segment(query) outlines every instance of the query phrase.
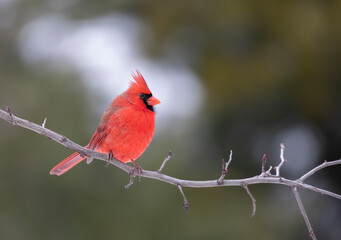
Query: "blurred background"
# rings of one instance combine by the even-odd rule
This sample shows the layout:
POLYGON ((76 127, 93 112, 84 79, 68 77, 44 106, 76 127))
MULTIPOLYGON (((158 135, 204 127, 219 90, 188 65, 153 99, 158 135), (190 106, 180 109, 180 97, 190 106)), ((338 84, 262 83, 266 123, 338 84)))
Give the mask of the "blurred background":
MULTIPOLYGON (((341 1, 335 1, 129 1, 41 0, 0 0, 0 108, 11 106, 13 114, 40 124, 47 117, 46 127, 59 133, 82 145, 87 144, 100 119, 102 113, 112 99, 127 88, 133 71, 139 69, 146 79, 154 95, 163 102, 157 106, 156 134, 150 146, 138 161, 144 169, 157 170, 171 148, 173 156, 164 169, 165 174, 185 179, 204 180, 220 178, 222 158, 227 159, 231 148, 234 154, 227 178, 244 178, 258 175, 261 170, 261 158, 265 152, 269 155, 267 167, 279 164, 280 143, 284 142, 286 162, 280 174, 293 180, 325 160, 341 159, 341 80, 341 1)), ((49 176, 50 169, 72 152, 68 149, 35 133, 9 124, 0 120, 0 239, 240 239, 309 239, 306 227, 291 190, 286 187, 274 185, 255 185, 249 187, 257 201, 257 214, 251 220, 252 202, 243 188, 184 189, 190 204, 189 214, 185 214, 182 208, 182 198, 177 188, 167 184, 147 179, 135 184, 127 191, 124 186, 129 180, 128 175, 113 166, 106 168, 102 161, 94 161, 91 165, 81 164, 61 177, 49 176)), ((318 239, 341 239, 341 205, 339 200, 304 190, 299 191, 318 239)), ((341 194, 340 166, 328 168, 309 178, 306 182, 341 194)))

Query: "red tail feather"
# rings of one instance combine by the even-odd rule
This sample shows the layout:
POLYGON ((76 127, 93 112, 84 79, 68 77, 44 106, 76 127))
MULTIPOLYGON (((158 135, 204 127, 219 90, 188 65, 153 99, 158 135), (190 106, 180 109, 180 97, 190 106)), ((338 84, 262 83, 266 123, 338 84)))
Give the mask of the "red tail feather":
POLYGON ((51 170, 50 173, 51 175, 55 175, 59 176, 63 174, 80 162, 86 158, 87 157, 81 157, 79 153, 76 152, 74 153, 62 161, 51 170))

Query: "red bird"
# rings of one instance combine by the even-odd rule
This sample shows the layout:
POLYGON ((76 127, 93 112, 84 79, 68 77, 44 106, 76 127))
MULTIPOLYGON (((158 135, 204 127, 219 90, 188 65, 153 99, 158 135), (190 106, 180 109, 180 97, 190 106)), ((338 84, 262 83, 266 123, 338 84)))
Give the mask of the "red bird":
MULTIPOLYGON (((131 162, 137 167, 135 160, 143 153, 150 143, 153 137, 155 129, 155 117, 154 106, 160 103, 158 99, 154 97, 149 89, 145 80, 138 70, 137 73, 132 75, 134 81, 131 81, 130 87, 120 95, 115 98, 104 112, 101 119, 100 123, 86 148, 88 148, 106 154, 119 160, 124 163, 131 162)), ((50 175, 62 175, 87 157, 75 152, 57 165, 50 171, 50 175)), ((92 158, 87 160, 91 162, 92 158)))

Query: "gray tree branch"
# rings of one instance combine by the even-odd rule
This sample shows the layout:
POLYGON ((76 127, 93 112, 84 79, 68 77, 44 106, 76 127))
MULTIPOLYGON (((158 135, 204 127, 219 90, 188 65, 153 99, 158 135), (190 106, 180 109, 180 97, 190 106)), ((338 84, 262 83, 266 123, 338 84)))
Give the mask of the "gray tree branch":
POLYGON ((297 189, 296 187, 293 187, 292 190, 294 194, 296 200, 298 204, 301 214, 302 215, 308 229, 309 235, 313 240, 316 240, 316 236, 315 235, 312 227, 309 220, 303 204, 297 189))
MULTIPOLYGON (((276 184, 285 185, 293 189, 294 194, 300 207, 301 213, 305 220, 308 219, 306 214, 303 216, 302 209, 303 205, 298 195, 297 188, 300 188, 309 190, 341 200, 341 195, 304 183, 304 180, 324 168, 330 166, 337 165, 341 165, 341 159, 329 162, 325 162, 311 170, 298 179, 294 180, 287 179, 279 175, 279 170, 285 162, 283 155, 284 145, 281 144, 281 155, 280 153, 281 162, 275 169, 277 174, 271 174, 271 166, 268 171, 264 172, 264 165, 261 174, 253 177, 242 179, 223 179, 225 175, 219 179, 197 181, 181 179, 170 176, 160 173, 164 166, 165 162, 169 160, 170 155, 166 158, 158 171, 153 171, 143 170, 141 173, 141 177, 149 178, 157 180, 176 186, 180 191, 184 198, 184 203, 188 209, 188 202, 182 190, 183 187, 196 188, 221 187, 234 186, 243 187, 251 198, 253 203, 253 211, 252 215, 254 215, 256 207, 255 200, 248 189, 248 185, 259 184, 276 184)), ((95 158, 107 162, 108 156, 105 154, 94 151, 83 147, 75 143, 64 136, 45 128, 46 119, 41 126, 24 119, 14 116, 10 108, 7 107, 6 111, 0 110, 0 117, 10 123, 28 129, 55 141, 68 148, 90 158, 95 158)), ((114 158, 110 163, 130 174, 133 170, 133 167, 121 162, 114 158)), ((229 160, 224 169, 227 174, 227 167, 232 159, 232 151, 229 160)), ((132 179, 130 179, 129 186, 132 184, 132 179)), ((312 230, 308 226, 309 233, 312 230)))

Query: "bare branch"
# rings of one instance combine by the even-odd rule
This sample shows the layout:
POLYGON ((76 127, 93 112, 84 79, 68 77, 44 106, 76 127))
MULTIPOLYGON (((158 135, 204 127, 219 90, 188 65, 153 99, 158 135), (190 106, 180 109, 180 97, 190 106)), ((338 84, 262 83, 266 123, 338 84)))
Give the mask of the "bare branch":
POLYGON ((255 216, 256 210, 256 201, 255 199, 249 190, 248 186, 244 184, 243 186, 247 193, 250 197, 252 201, 253 207, 253 211, 251 215, 250 216, 251 218, 255 216))
POLYGON ((341 165, 341 159, 337 160, 328 162, 326 161, 321 164, 318 166, 314 168, 307 173, 303 175, 303 176, 299 178, 299 181, 303 182, 306 179, 320 170, 326 167, 331 166, 337 165, 341 165))
POLYGON ((274 168, 276 171, 276 176, 280 176, 280 169, 286 161, 284 158, 284 151, 285 147, 283 143, 281 143, 280 146, 281 149, 280 156, 281 161, 279 165, 274 168))
MULTIPOLYGON (((298 180, 290 180, 282 177, 270 176, 266 177, 258 176, 242 179, 235 179, 223 180, 222 184, 218 186, 217 180, 196 181, 180 179, 176 178, 154 171, 143 170, 140 177, 150 178, 171 184, 176 186, 181 185, 182 187, 203 188, 213 187, 236 186, 242 187, 243 184, 249 185, 256 184, 279 184, 291 187, 297 187, 306 189, 336 198, 341 200, 341 195, 306 184, 298 180)), ((66 147, 83 155, 101 160, 107 162, 107 154, 100 153, 83 147, 73 142, 66 137, 34 123, 28 121, 17 117, 13 115, 13 120, 17 122, 17 125, 26 128, 57 142, 66 147)), ((109 162, 129 174, 134 168, 114 158, 109 162)), ((0 109, 0 118, 12 123, 11 118, 8 113, 0 109)), ((331 165, 341 165, 341 160, 338 160, 327 163, 331 165)))
POLYGON ((269 175, 270 177, 271 173, 272 167, 271 165, 268 170, 267 170, 265 174, 269 175))
POLYGON ((228 167, 230 164, 232 160, 232 155, 233 153, 231 149, 230 152, 229 159, 225 166, 225 171, 227 172, 228 171, 228 167))
MULTIPOLYGON (((232 160, 232 150, 230 153, 230 157, 227 163, 224 162, 222 168, 223 168, 222 175, 219 180, 194 181, 175 178, 161 173, 162 170, 165 164, 169 159, 170 155, 166 158, 158 171, 152 171, 144 170, 139 172, 139 177, 143 177, 153 179, 177 186, 185 200, 183 205, 186 211, 188 210, 189 204, 182 189, 183 187, 200 188, 234 186, 243 187, 247 192, 253 203, 253 212, 251 216, 254 216, 256 209, 255 200, 249 190, 247 185, 258 184, 278 184, 285 185, 292 188, 302 214, 305 218, 306 214, 301 200, 298 194, 297 188, 301 188, 316 192, 321 194, 330 196, 335 198, 341 200, 341 195, 304 183, 303 181, 325 167, 337 165, 341 165, 341 159, 324 163, 314 168, 297 180, 292 180, 280 177, 280 169, 286 161, 284 158, 284 145, 281 143, 281 162, 276 168, 276 175, 271 175, 271 166, 267 172, 263 166, 261 175, 243 179, 234 179, 224 180, 228 167, 232 160)), ((0 118, 5 120, 14 125, 17 125, 30 130, 47 137, 76 152, 91 159, 95 158, 103 161, 108 162, 108 155, 85 148, 73 142, 64 136, 54 132, 42 126, 17 117, 13 115, 11 109, 7 107, 6 111, 0 110, 0 118)), ((130 180, 126 187, 127 189, 133 184, 134 172, 134 168, 114 158, 109 162, 131 175, 130 176, 130 180)), ((305 219, 311 238, 316 239, 310 224, 308 225, 307 220, 305 219)), ((265 158, 262 163, 265 167, 265 158)))
POLYGON ((170 160, 171 156, 172 158, 172 152, 171 149, 168 153, 167 157, 166 157, 162 163, 162 164, 158 170, 156 171, 160 173, 161 173, 167 161, 170 160))
POLYGON ((316 240, 316 237, 313 230, 309 220, 306 212, 302 202, 300 196, 296 187, 292 187, 292 190, 293 192, 299 207, 301 214, 303 217, 308 229, 309 235, 313 240, 316 240))
POLYGON ((184 199, 183 203, 183 207, 186 213, 188 213, 189 207, 189 202, 188 202, 186 197, 182 189, 182 187, 179 183, 177 186, 184 199))
POLYGON ((225 177, 228 171, 228 167, 230 164, 232 160, 232 155, 233 153, 231 149, 230 152, 228 163, 227 161, 226 164, 224 158, 222 161, 222 173, 221 177, 217 180, 217 182, 220 186, 222 184, 225 177))
POLYGON ((42 122, 42 127, 45 128, 45 123, 46 125, 47 118, 45 116, 43 123, 42 122))
POLYGON ((266 154, 264 154, 262 158, 262 171, 260 175, 258 176, 262 177, 266 177, 273 176, 271 173, 272 167, 271 165, 267 171, 265 171, 265 166, 267 161, 268 155, 266 154))

